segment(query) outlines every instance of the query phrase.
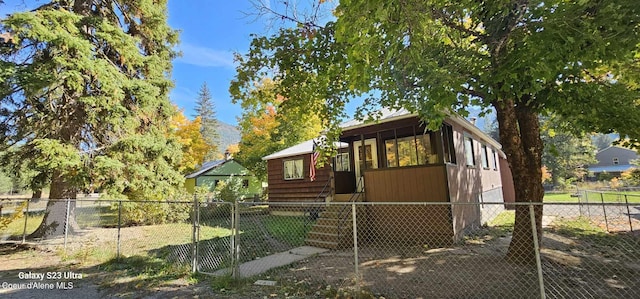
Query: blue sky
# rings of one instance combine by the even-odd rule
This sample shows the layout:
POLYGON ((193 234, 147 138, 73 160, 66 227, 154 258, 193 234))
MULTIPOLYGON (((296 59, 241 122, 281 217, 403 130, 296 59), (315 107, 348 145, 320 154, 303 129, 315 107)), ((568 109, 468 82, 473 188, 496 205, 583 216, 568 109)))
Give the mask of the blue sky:
MULTIPOLYGON (((263 34, 268 34, 269 22, 265 19, 259 19, 246 13, 254 12, 253 6, 249 0, 234 0, 230 1, 216 0, 170 0, 168 5, 169 23, 171 27, 180 31, 180 43, 178 47, 184 55, 174 61, 173 78, 175 86, 170 95, 171 100, 182 109, 187 117, 192 118, 197 94, 203 82, 207 82, 216 106, 216 110, 218 119, 233 125, 237 124, 237 118, 241 113, 240 107, 231 103, 228 87, 235 74, 235 69, 233 58, 233 52, 247 53, 251 40, 250 33, 263 34)), ((14 11, 29 9, 49 1, 41 0, 5 0, 5 5, 0 5, 0 17, 14 11)))
POLYGON ((245 15, 252 11, 252 5, 248 0, 238 1, 191 0, 187 1, 169 1, 169 23, 172 27, 181 31, 179 48, 184 55, 174 62, 173 78, 176 84, 171 94, 171 100, 185 111, 185 115, 192 117, 197 94, 203 82, 207 82, 216 106, 218 120, 233 124, 237 123, 236 117, 242 113, 240 107, 231 103, 228 87, 235 74, 235 69, 233 58, 233 52, 244 53, 248 51, 251 40, 250 33, 267 33, 265 21, 257 20, 252 16, 245 15))

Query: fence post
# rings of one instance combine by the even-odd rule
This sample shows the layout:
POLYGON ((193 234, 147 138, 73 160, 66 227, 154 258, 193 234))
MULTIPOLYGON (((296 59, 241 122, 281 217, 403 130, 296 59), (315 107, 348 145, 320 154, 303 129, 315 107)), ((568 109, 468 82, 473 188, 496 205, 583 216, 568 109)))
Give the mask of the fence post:
POLYGON ((354 255, 355 278, 356 297, 354 297, 358 298, 360 293, 360 281, 359 266, 358 249, 357 226, 357 222, 356 207, 355 203, 352 203, 352 224, 353 222, 352 229, 353 233, 354 255))
POLYGON ((117 234, 117 253, 116 258, 119 259, 121 254, 121 224, 122 200, 119 200, 118 203, 118 215, 117 234))
POLYGON ((29 209, 30 205, 30 199, 27 199, 26 212, 24 213, 23 214, 25 218, 23 232, 22 243, 24 244, 26 241, 26 233, 28 218, 29 209))
POLYGON ((235 205, 228 203, 231 205, 230 209, 231 213, 230 217, 231 221, 231 225, 230 230, 231 228, 230 243, 230 248, 231 266, 231 274, 233 278, 235 275, 235 244, 235 236, 234 238, 235 230, 235 205))
POLYGON ((604 198, 603 195, 605 195, 601 192, 600 194, 603 210, 604 217, 606 229, 608 233, 609 232, 607 216, 606 209, 604 202, 604 198))
POLYGON ((234 257, 233 258, 233 278, 238 279, 240 275, 239 270, 239 247, 238 240, 239 218, 240 215, 239 210, 239 203, 237 199, 234 202, 234 207, 233 212, 234 210, 233 239, 233 246, 234 244, 233 253, 234 257))
POLYGON ((543 276, 541 263, 540 252, 539 242, 537 234, 537 229, 534 209, 533 205, 529 204, 530 217, 531 221, 532 233, 535 253, 536 263, 538 275, 540 294, 542 299, 545 299, 545 294, 543 276))
POLYGON ((632 220, 631 217, 629 207, 628 196, 626 193, 624 196, 626 205, 627 213, 630 227, 630 231, 633 232, 632 220))
POLYGON ((70 198, 67 198, 66 211, 65 218, 64 237, 64 249, 66 255, 68 232, 69 217, 70 211, 70 198))
POLYGON ((192 267, 192 273, 195 273, 197 270, 197 262, 198 230, 198 221, 197 216, 199 208, 197 196, 194 192, 193 208, 192 213, 192 263, 191 261, 192 267))
POLYGON ((586 205, 587 209, 587 212, 588 218, 591 218, 590 212, 590 208, 588 198, 588 193, 589 193, 586 189, 585 191, 585 198, 587 206, 586 205))

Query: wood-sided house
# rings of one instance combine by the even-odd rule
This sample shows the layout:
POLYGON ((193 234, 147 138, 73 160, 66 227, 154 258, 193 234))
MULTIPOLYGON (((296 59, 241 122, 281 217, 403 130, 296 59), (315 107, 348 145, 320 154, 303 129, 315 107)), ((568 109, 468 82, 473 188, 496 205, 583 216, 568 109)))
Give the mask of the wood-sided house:
POLYGON ((205 187, 212 192, 214 191, 219 182, 223 182, 233 178, 237 178, 241 180, 242 187, 239 191, 240 195, 245 198, 249 198, 256 197, 262 194, 262 182, 246 168, 230 157, 227 153, 224 159, 217 160, 206 162, 196 171, 186 176, 185 185, 187 192, 191 193, 195 192, 196 187, 205 187))
MULTIPOLYGON (((286 155, 287 150, 265 157, 268 162, 269 202, 326 200, 327 201, 404 202, 439 202, 464 203, 513 202, 515 197, 510 171, 499 143, 484 133, 467 120, 457 116, 448 117, 438 131, 429 131, 417 116, 406 111, 382 109, 380 118, 373 124, 353 120, 343 124, 340 141, 347 146, 340 150, 332 164, 319 168, 322 173, 315 182, 311 182, 305 169, 309 168, 310 155, 286 155), (294 181, 287 172, 292 161, 301 158, 302 173, 298 173, 294 181), (321 193, 321 186, 331 186, 330 191, 321 193)), ((503 207, 496 205, 453 205, 389 205, 371 206, 366 209, 367 233, 363 238, 409 239, 419 242, 427 242, 437 240, 441 243, 456 240, 467 230, 477 227, 483 222, 483 208, 497 209, 503 207)), ((323 221, 323 215, 337 214, 333 210, 321 215, 307 241, 311 245, 335 248, 347 244, 338 235, 349 235, 339 231, 342 227, 336 227, 334 231, 326 227, 331 220, 323 221)))

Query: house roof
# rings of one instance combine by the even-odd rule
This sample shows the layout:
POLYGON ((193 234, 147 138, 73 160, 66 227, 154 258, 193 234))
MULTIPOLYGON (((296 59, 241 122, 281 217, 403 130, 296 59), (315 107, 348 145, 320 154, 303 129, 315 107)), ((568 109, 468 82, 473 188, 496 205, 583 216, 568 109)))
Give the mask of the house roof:
MULTIPOLYGON (((379 109, 377 112, 381 114, 376 123, 383 123, 392 121, 411 117, 416 116, 416 114, 412 114, 404 108, 398 109, 398 110, 386 108, 379 109)), ((343 131, 372 125, 372 123, 367 123, 360 120, 354 119, 345 122, 340 125, 343 131)))
POLYGON ((633 168, 637 168, 637 166, 628 164, 619 164, 621 165, 601 166, 596 166, 590 167, 587 169, 591 172, 597 173, 604 172, 624 172, 633 168))
POLYGON ((229 161, 232 161, 232 159, 227 160, 223 159, 219 160, 216 160, 203 163, 203 164, 200 169, 186 176, 187 179, 194 178, 195 178, 206 172, 210 171, 210 170, 220 166, 229 161))
POLYGON ((613 150, 621 150, 625 152, 628 152, 633 154, 638 155, 638 152, 635 150, 616 145, 612 145, 602 149, 595 154, 597 154, 608 151, 613 150))
MULTIPOLYGON (((396 109, 383 108, 377 111, 381 114, 375 123, 369 123, 353 119, 343 123, 340 125, 343 132, 348 130, 394 121, 419 116, 415 113, 412 113, 405 109, 406 108, 396 109)), ((456 115, 450 115, 449 119, 475 134, 494 147, 500 152, 501 156, 506 157, 506 155, 502 152, 502 148, 501 144, 492 138, 466 119, 456 115)))
MULTIPOLYGON (((314 139, 311 139, 269 155, 262 158, 262 160, 270 160, 274 159, 294 156, 306 154, 310 154, 313 150, 313 145, 314 139)), ((336 148, 344 148, 348 147, 348 143, 336 142, 334 144, 336 148)), ((319 143, 319 140, 314 140, 318 143, 319 143)))

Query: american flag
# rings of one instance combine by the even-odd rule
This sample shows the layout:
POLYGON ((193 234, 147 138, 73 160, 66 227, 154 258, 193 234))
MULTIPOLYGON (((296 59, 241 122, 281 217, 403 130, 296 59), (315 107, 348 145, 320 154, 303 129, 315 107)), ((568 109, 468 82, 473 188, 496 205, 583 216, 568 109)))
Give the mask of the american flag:
POLYGON ((309 174, 310 172, 310 181, 314 181, 316 178, 316 167, 315 167, 319 156, 319 152, 316 149, 316 144, 314 140, 311 156, 309 174))

